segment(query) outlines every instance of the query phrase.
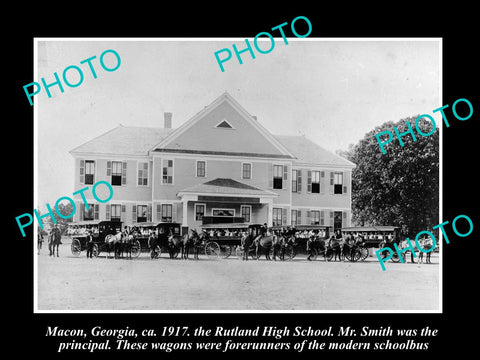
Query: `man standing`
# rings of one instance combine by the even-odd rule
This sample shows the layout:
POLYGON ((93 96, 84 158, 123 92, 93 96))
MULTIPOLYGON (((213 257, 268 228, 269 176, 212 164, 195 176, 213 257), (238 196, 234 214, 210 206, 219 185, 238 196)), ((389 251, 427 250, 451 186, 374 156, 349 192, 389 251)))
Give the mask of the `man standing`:
POLYGON ((94 247, 92 230, 89 230, 87 234, 86 240, 87 250, 87 258, 93 258, 93 247, 94 247))

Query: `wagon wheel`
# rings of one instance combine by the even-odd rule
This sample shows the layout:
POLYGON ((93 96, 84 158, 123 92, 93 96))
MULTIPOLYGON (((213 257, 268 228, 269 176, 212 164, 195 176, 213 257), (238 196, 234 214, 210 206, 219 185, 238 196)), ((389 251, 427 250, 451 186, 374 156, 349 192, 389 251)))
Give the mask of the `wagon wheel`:
POLYGON ((317 249, 313 248, 312 247, 309 251, 309 255, 307 256, 307 260, 311 261, 315 261, 316 260, 318 256, 318 252, 317 249))
POLYGON ((81 244, 79 240, 74 238, 71 244, 71 251, 73 255, 78 257, 80 255, 81 251, 81 244))
POLYGON ((333 258, 334 253, 333 249, 329 248, 324 251, 325 256, 325 260, 327 261, 331 261, 333 258))
POLYGON ((137 258, 140 254, 141 250, 141 246, 139 241, 137 240, 136 239, 132 245, 131 252, 131 253, 133 257, 137 258))
POLYGON ((210 241, 206 243, 205 248, 205 254, 209 257, 207 258, 216 259, 220 256, 220 247, 218 243, 213 241, 210 241))
POLYGON ((353 261, 351 262, 356 262, 361 259, 362 255, 362 253, 359 249, 355 249, 353 257, 351 260, 353 261))
POLYGON ((361 260, 361 261, 365 261, 367 258, 369 254, 368 249, 362 247, 361 250, 361 255, 362 253, 361 260))
POLYGON ((244 252, 242 248, 243 247, 237 246, 235 252, 238 259, 243 259, 243 256, 244 252))
POLYGON ((391 262, 397 263, 401 260, 400 259, 399 255, 395 252, 394 252, 391 259, 393 261, 391 262))
POLYGON ((228 258, 232 253, 232 247, 230 245, 226 245, 224 246, 223 247, 224 251, 223 256, 223 258, 228 258))
POLYGON ((349 247, 344 253, 344 261, 351 261, 351 250, 349 247))
POLYGON ((285 254, 287 255, 288 253, 288 258, 289 260, 294 259, 296 255, 296 251, 295 247, 291 245, 287 245, 285 254))
POLYGON ((92 249, 92 253, 93 257, 97 258, 100 253, 99 247, 98 244, 94 244, 92 249))

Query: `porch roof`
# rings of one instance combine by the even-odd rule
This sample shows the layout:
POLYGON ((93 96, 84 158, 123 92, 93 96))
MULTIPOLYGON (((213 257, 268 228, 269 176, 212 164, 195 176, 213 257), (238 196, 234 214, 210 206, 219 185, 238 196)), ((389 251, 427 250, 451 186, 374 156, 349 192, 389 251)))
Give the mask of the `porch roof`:
POLYGON ((216 179, 192 186, 179 191, 178 196, 181 196, 185 194, 229 196, 245 196, 268 197, 276 197, 279 195, 269 190, 265 190, 227 178, 216 178, 216 179))

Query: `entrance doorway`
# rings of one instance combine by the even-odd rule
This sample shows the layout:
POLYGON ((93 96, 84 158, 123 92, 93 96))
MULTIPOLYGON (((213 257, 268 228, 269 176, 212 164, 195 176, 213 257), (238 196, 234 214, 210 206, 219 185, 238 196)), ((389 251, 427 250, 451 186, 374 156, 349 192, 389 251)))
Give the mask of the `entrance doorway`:
POLYGON ((338 230, 341 230, 342 226, 342 211, 334 211, 334 232, 338 230))

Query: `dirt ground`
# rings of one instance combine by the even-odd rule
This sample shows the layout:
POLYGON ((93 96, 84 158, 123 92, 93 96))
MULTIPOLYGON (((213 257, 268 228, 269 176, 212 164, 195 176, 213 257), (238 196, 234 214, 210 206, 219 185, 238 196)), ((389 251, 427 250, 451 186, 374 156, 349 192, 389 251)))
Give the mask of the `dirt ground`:
POLYGON ((47 248, 43 248, 38 256, 38 310, 159 310, 335 310, 370 310, 374 311, 395 310, 439 310, 439 276, 440 270, 438 254, 432 254, 432 264, 388 263, 384 272, 375 257, 370 257, 364 262, 326 262, 319 260, 311 262, 301 255, 290 261, 268 261, 264 259, 245 262, 233 256, 227 259, 211 260, 202 254, 199 260, 170 260, 165 253, 157 260, 151 260, 148 253, 142 253, 136 260, 108 259, 103 256, 89 260, 83 251, 79 258, 71 255, 69 243, 60 246, 60 257, 49 257, 47 248))

